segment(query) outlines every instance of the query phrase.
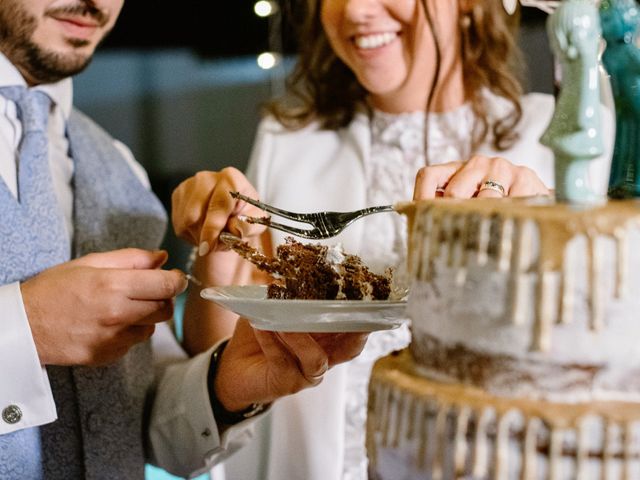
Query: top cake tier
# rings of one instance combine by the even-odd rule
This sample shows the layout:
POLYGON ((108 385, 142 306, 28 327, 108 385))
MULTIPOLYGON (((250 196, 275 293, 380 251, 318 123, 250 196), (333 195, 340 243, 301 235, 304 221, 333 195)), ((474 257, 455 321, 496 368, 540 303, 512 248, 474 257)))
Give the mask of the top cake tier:
POLYGON ((412 352, 428 375, 475 385, 500 395, 522 395, 562 399, 622 398, 640 400, 640 250, 632 247, 640 244, 640 203, 633 201, 612 201, 600 207, 580 209, 566 204, 557 204, 545 198, 532 199, 466 200, 439 199, 403 205, 401 209, 410 219, 409 267, 414 279, 408 306, 413 330, 412 352))

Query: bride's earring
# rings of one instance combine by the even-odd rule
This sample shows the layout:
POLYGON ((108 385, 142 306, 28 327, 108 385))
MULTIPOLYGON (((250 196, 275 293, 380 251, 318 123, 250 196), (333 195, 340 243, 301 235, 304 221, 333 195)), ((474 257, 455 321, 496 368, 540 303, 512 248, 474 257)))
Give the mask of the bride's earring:
POLYGON ((503 0, 503 5, 508 14, 511 15, 515 13, 517 6, 518 0, 503 0))

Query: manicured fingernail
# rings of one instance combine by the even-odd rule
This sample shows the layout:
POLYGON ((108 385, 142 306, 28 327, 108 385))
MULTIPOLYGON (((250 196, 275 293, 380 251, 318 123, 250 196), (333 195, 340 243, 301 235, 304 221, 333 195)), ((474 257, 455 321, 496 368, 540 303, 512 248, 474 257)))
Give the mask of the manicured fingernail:
POLYGON ((199 256, 203 256, 209 253, 210 247, 208 242, 204 241, 200 243, 198 252, 199 254, 199 256))

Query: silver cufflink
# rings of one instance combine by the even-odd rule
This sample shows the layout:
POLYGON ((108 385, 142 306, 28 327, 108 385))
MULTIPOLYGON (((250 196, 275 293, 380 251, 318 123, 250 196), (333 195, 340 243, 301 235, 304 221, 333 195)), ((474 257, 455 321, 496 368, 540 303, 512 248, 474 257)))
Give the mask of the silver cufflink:
POLYGON ((14 424, 20 421, 22 417, 22 412, 20 408, 16 405, 10 405, 3 409, 2 414, 2 418, 6 423, 10 424, 14 424))

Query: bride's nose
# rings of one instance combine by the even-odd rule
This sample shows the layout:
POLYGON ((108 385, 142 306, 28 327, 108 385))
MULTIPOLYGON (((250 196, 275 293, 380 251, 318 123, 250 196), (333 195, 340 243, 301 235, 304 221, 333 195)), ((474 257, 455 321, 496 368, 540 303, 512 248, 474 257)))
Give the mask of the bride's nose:
POLYGON ((345 5, 345 16, 355 23, 359 23, 367 21, 376 16, 376 14, 382 8, 383 0, 346 0, 345 5))

